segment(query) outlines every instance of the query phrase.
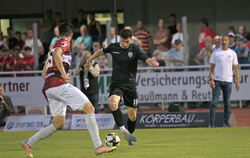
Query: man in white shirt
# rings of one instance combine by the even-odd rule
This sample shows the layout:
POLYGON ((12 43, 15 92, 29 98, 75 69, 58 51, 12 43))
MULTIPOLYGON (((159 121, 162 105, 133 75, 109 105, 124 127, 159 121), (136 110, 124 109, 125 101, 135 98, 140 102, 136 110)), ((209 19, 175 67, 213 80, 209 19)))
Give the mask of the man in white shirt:
MULTIPOLYGON (((30 28, 27 32, 27 37, 28 37, 25 42, 25 47, 27 47, 27 46, 32 48, 32 50, 31 54, 34 55, 34 48, 33 37, 33 33, 31 29, 30 28)), ((38 54, 40 55, 44 52, 44 48, 41 41, 39 40, 41 39, 37 39, 38 49, 38 54)))
POLYGON ((228 48, 230 42, 229 41, 229 37, 227 36, 223 36, 222 39, 222 44, 221 48, 216 49, 212 54, 210 61, 210 70, 209 74, 210 78, 210 85, 212 89, 212 99, 210 107, 210 118, 209 127, 214 127, 215 116, 216 112, 216 105, 218 104, 219 94, 220 96, 220 91, 221 89, 223 93, 224 111, 224 122, 223 126, 226 127, 230 127, 229 121, 230 113, 230 97, 232 88, 233 76, 233 69, 237 81, 236 82, 236 89, 239 90, 240 88, 239 73, 237 56, 235 52, 232 50, 228 48))
POLYGON ((176 27, 177 33, 174 34, 172 40, 171 44, 172 42, 172 47, 174 47, 174 44, 175 40, 179 39, 180 40, 183 42, 183 35, 181 25, 181 23, 177 23, 176 27))

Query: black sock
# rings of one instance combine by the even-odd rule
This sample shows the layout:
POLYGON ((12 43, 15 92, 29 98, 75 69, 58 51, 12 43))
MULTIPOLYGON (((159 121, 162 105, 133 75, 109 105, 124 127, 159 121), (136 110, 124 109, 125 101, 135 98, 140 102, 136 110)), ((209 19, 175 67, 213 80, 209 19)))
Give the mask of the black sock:
POLYGON ((123 122, 123 118, 122 113, 119 107, 116 111, 112 111, 113 116, 117 126, 120 127, 124 125, 123 122))
POLYGON ((132 133, 135 131, 136 123, 136 119, 135 121, 131 121, 128 117, 127 126, 128 126, 128 130, 131 134, 132 133))

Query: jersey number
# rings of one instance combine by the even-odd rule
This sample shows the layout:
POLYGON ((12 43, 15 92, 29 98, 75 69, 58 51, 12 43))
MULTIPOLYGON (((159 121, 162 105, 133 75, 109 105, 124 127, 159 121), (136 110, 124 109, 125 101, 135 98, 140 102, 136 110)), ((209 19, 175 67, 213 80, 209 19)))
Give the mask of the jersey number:
POLYGON ((52 67, 53 65, 53 53, 55 49, 56 48, 54 48, 50 50, 47 57, 46 66, 47 69, 52 67))

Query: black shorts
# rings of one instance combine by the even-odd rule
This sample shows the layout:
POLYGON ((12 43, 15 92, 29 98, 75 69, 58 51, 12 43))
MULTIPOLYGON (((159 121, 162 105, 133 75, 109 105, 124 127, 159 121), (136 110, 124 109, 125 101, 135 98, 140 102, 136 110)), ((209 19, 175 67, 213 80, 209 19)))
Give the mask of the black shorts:
POLYGON ((121 97, 123 97, 124 101, 124 104, 129 107, 136 108, 138 107, 137 97, 136 86, 130 87, 132 86, 126 87, 128 86, 120 86, 116 84, 110 84, 109 89, 109 98, 112 95, 117 95, 121 97))

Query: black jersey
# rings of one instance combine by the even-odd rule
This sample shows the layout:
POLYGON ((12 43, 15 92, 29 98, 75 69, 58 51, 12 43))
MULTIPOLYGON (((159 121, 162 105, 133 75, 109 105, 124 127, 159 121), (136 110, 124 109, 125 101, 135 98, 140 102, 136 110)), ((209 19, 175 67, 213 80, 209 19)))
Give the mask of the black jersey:
POLYGON ((149 57, 149 56, 140 49, 137 45, 131 44, 129 48, 128 49, 124 49, 120 47, 120 43, 115 43, 111 44, 107 47, 102 49, 104 53, 109 53, 112 55, 113 67, 112 78, 111 83, 115 83, 120 85, 123 86, 136 86, 136 79, 137 67, 138 59, 139 59, 145 62, 149 57))

